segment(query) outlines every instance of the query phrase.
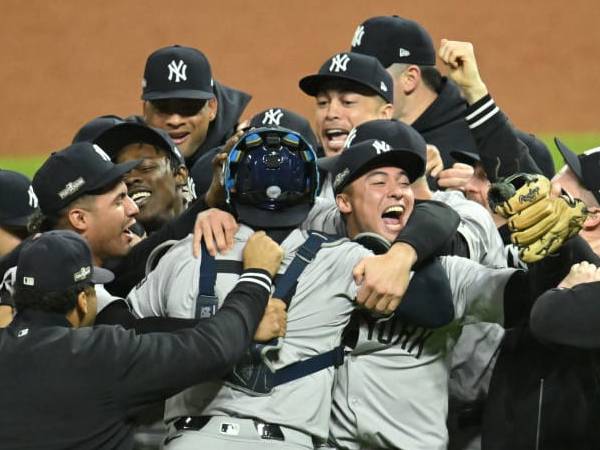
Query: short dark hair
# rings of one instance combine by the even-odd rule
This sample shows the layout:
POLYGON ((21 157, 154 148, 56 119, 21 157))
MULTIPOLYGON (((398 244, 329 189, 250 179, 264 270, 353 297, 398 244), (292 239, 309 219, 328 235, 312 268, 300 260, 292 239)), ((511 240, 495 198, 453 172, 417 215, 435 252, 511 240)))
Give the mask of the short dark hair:
POLYGON ((94 196, 101 195, 113 189, 116 185, 123 180, 119 179, 114 182, 95 191, 84 194, 74 200, 65 207, 58 211, 49 214, 45 214, 40 210, 38 210, 31 215, 28 224, 28 230, 30 234, 46 232, 60 228, 61 222, 66 216, 69 210, 75 207, 88 207, 94 196))
POLYGON ((376 96, 382 99, 385 103, 389 102, 378 94, 376 91, 369 87, 357 82, 351 80, 341 79, 332 78, 323 82, 319 88, 318 95, 328 90, 334 90, 342 92, 350 92, 357 93, 361 95, 372 97, 376 96))
POLYGON ((93 287, 91 283, 79 283, 61 291, 54 291, 44 292, 28 287, 16 287, 12 297, 16 307, 17 311, 23 311, 28 309, 41 311, 51 313, 65 314, 74 309, 77 303, 77 299, 80 293, 84 291, 88 294, 93 287))

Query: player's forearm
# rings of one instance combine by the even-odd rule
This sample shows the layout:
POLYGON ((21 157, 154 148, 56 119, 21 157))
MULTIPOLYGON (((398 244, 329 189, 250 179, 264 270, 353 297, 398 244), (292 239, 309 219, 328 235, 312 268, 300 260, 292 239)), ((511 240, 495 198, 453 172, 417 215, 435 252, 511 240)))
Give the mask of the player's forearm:
POLYGON ((262 316, 270 295, 270 283, 256 284, 250 281, 249 275, 257 270, 245 271, 240 280, 228 295, 223 305, 212 319, 199 320, 197 327, 172 333, 155 333, 138 336, 136 347, 124 350, 116 366, 128 372, 128 377, 118 377, 119 384, 116 388, 130 394, 135 391, 137 396, 121 396, 136 403, 128 405, 129 411, 145 403, 159 400, 197 383, 218 379, 224 375, 241 357, 251 342, 262 316))
POLYGON ((498 178, 511 175, 517 172, 534 173, 541 173, 541 171, 529 153, 527 146, 518 139, 514 129, 507 118, 495 103, 492 97, 488 94, 469 106, 465 114, 466 121, 476 143, 487 177, 493 182, 498 178))

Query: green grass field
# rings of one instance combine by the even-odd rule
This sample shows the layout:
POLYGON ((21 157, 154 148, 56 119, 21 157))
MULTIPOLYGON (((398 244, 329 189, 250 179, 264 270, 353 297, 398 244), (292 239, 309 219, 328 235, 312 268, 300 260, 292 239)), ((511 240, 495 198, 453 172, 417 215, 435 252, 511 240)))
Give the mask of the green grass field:
MULTIPOLYGON (((45 159, 45 156, 29 156, 20 158, 16 157, 0 157, 0 168, 14 170, 25 174, 31 178, 35 172, 45 159)), ((590 133, 578 134, 560 133, 559 136, 562 141, 574 151, 578 153, 594 147, 600 146, 600 133, 590 133)), ((555 146, 553 140, 554 134, 540 134, 539 136, 546 144, 552 153, 556 168, 562 167, 563 163, 562 159, 555 146)))

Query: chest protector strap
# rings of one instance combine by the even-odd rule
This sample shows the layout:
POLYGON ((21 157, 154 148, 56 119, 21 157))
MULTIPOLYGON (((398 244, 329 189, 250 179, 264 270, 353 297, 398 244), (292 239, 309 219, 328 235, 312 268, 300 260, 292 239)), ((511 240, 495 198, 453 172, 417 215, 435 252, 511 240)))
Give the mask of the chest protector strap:
MULTIPOLYGON (((226 384, 233 388, 243 391, 251 395, 264 395, 269 393, 274 387, 312 374, 329 367, 338 366, 343 362, 343 348, 339 347, 329 351, 289 365, 276 371, 272 363, 278 359, 278 352, 284 342, 280 339, 275 339, 265 344, 261 343, 253 343, 246 354, 229 375, 225 377, 226 384)), ((338 238, 320 233, 309 232, 309 237, 301 246, 284 274, 277 279, 273 297, 281 299, 289 307, 296 290, 299 277, 305 269, 315 258, 323 243, 330 242, 338 238)))
POLYGON ((195 317, 201 319, 209 318, 215 315, 218 308, 218 299, 215 294, 214 290, 217 274, 215 258, 209 253, 203 241, 201 247, 201 261, 199 273, 199 288, 196 300, 195 317))

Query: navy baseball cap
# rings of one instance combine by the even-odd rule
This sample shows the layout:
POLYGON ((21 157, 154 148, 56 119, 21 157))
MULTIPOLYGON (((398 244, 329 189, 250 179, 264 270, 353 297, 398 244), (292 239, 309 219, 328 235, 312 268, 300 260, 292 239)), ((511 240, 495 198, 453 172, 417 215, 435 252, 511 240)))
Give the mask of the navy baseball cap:
POLYGON ((123 122, 123 119, 115 115, 104 115, 95 118, 83 125, 74 136, 72 143, 85 142, 92 142, 102 133, 108 129, 118 124, 123 122))
POLYGON ((56 213, 84 194, 92 194, 112 185, 122 178, 124 174, 136 167, 142 161, 136 160, 116 165, 99 145, 86 142, 80 142, 69 146, 62 150, 51 154, 34 176, 32 183, 33 188, 38 197, 40 209, 45 214, 56 213))
POLYGON ((393 81, 390 75, 380 63, 377 59, 367 55, 356 53, 349 52, 337 54, 330 58, 322 65, 317 74, 306 76, 300 80, 299 85, 303 92, 312 96, 317 96, 324 83, 333 80, 346 80, 351 81, 368 88, 384 99, 389 103, 393 103, 393 81))
POLYGON ((175 45, 156 50, 148 58, 146 62, 142 84, 142 100, 149 100, 169 99, 173 98, 206 100, 215 97, 213 90, 213 82, 211 68, 208 60, 204 54, 198 50, 193 48, 175 45))
POLYGON ((0 207, 0 226, 7 226, 26 227, 30 216, 38 209, 38 200, 34 192, 30 181, 25 175, 13 171, 0 169, 0 207))
POLYGON ((161 149, 171 156, 181 165, 185 165, 183 157, 169 136, 164 130, 147 126, 147 125, 136 122, 123 121, 107 129, 97 136, 93 143, 98 145, 114 160, 121 149, 130 144, 135 143, 145 143, 161 149))
POLYGON ((81 283, 106 284, 114 279, 113 273, 108 270, 93 266, 91 251, 86 241, 75 232, 68 230, 56 230, 36 235, 32 239, 25 242, 20 251, 18 259, 16 275, 16 287, 46 292, 53 291, 61 291, 81 283))
POLYGON ((571 150, 561 141, 555 136, 554 141, 557 147, 569 168, 573 171, 581 183, 587 190, 591 191, 595 198, 600 204, 600 147, 595 148, 588 150, 583 153, 578 155, 571 150))
POLYGON ((302 116, 288 109, 275 107, 264 110, 254 115, 250 121, 250 128, 281 127, 297 132, 315 149, 317 148, 317 140, 308 120, 302 116))
POLYGON ((395 16, 381 16, 370 18, 358 26, 353 37, 351 51, 372 56, 378 59, 384 67, 388 67, 394 63, 434 66, 436 62, 436 53, 431 36, 420 24, 414 21, 394 15, 395 16))
POLYGON ((349 134, 341 154, 335 156, 318 159, 319 167, 331 173, 334 180, 334 193, 338 193, 355 179, 375 168, 388 165, 401 168, 407 173, 409 180, 413 182, 425 173, 426 159, 426 142, 419 133, 410 126, 396 120, 379 119, 368 121, 354 128, 349 134), (345 154, 352 149, 352 155, 345 154))
POLYGON ((275 228, 298 226, 305 219, 314 203, 319 184, 319 176, 316 163, 316 155, 313 149, 299 133, 279 127, 250 129, 232 149, 224 167, 224 181, 227 204, 232 207, 240 221, 254 227, 275 228))

